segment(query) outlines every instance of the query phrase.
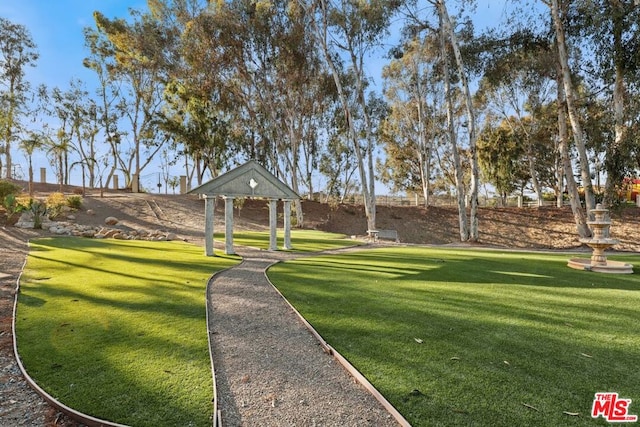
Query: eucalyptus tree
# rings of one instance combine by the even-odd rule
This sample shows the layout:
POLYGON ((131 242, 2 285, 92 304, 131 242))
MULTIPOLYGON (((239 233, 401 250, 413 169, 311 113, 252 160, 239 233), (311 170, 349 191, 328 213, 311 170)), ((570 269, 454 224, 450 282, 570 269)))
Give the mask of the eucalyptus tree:
MULTIPOLYGON (((231 1, 210 4, 208 8, 195 16, 184 29, 182 43, 184 66, 171 87, 172 96, 188 108, 173 108, 177 120, 197 120, 196 111, 188 107, 188 99, 198 98, 196 105, 205 105, 225 133, 218 144, 211 140, 188 145, 195 148, 212 147, 225 163, 247 157, 260 161, 289 183, 296 192, 300 192, 302 182, 313 193, 313 173, 319 160, 319 148, 331 92, 327 90, 327 78, 307 30, 308 17, 296 2, 278 1, 251 2, 231 1)), ((298 224, 302 224, 302 205, 297 205, 298 224)))
POLYGON ((588 211, 595 207, 595 199, 591 177, 590 163, 588 157, 586 147, 585 137, 580 119, 577 103, 576 89, 573 82, 572 73, 569 63, 569 55, 565 27, 567 11, 566 7, 568 3, 562 0, 542 0, 549 8, 556 41, 559 75, 559 83, 562 83, 564 94, 564 99, 575 145, 578 152, 582 184, 585 196, 585 206, 588 211))
POLYGON ((167 65, 171 55, 175 55, 173 34, 165 32, 149 14, 144 14, 131 10, 132 23, 120 18, 110 20, 98 11, 94 13, 97 30, 104 35, 110 44, 110 49, 104 49, 99 52, 110 56, 113 60, 109 69, 113 79, 117 80, 123 85, 118 94, 125 106, 123 111, 130 129, 131 145, 128 151, 120 149, 118 153, 119 162, 125 166, 126 180, 130 185, 131 174, 140 175, 144 168, 150 164, 156 154, 161 150, 167 139, 157 131, 156 115, 162 104, 162 94, 166 78, 167 65))
POLYGON ((120 89, 121 85, 111 71, 115 66, 114 51, 113 46, 104 33, 92 28, 86 27, 83 31, 86 46, 90 53, 83 61, 83 66, 93 71, 99 83, 96 89, 95 112, 97 120, 107 148, 107 153, 101 156, 100 162, 106 172, 106 180, 103 181, 102 171, 99 175, 100 184, 109 187, 112 178, 119 168, 124 170, 125 166, 120 155, 122 132, 118 127, 119 120, 124 116, 125 108, 124 100, 120 95, 120 89))
POLYGON ((176 157, 175 161, 182 157, 188 182, 195 178, 199 186, 207 172, 213 177, 217 176, 235 152, 235 138, 231 133, 231 117, 228 113, 223 82, 229 73, 221 57, 224 46, 223 38, 228 34, 232 37, 236 34, 235 29, 228 33, 232 21, 218 18, 216 11, 218 5, 200 0, 153 0, 148 2, 150 12, 157 25, 165 32, 173 35, 175 53, 167 64, 167 80, 163 95, 165 103, 159 115, 159 127, 169 138, 176 157))
POLYGON ((382 181, 393 185, 394 189, 422 193, 425 201, 425 205, 429 206, 430 188, 434 147, 442 137, 442 121, 444 95, 439 64, 437 60, 439 56, 438 40, 433 31, 422 37, 414 32, 400 47, 392 50, 393 60, 382 70, 385 81, 385 95, 391 104, 391 111, 385 123, 383 135, 384 146, 387 155, 383 166, 382 181))
POLYGON ((525 154, 523 145, 519 143, 518 132, 521 128, 514 128, 508 118, 500 121, 499 125, 494 127, 490 121, 486 122, 478 138, 479 163, 482 167, 483 175, 494 187, 499 196, 500 205, 505 206, 507 197, 517 189, 522 187, 522 182, 527 180, 527 168, 523 166, 522 160, 525 154))
POLYGON ((605 104, 602 112, 608 112, 610 131, 606 133, 607 140, 604 146, 604 167, 607 177, 604 198, 606 204, 611 205, 615 200, 625 178, 635 173, 638 167, 633 158, 638 146, 637 139, 631 129, 637 126, 639 121, 637 113, 632 107, 638 95, 640 80, 640 58, 638 54, 640 47, 640 9, 636 0, 577 0, 566 5, 571 22, 568 32, 573 33, 577 44, 583 49, 588 49, 593 54, 584 58, 582 67, 590 84, 593 95, 588 99, 601 98, 590 102, 588 106, 605 104))
MULTIPOLYGON (((529 30, 511 32, 504 40, 493 40, 489 43, 492 47, 492 54, 488 56, 487 61, 476 98, 488 112, 488 118, 496 117, 501 124, 510 126, 514 135, 520 135, 519 142, 522 146, 523 154, 520 160, 527 163, 531 182, 539 202, 543 201, 543 183, 549 170, 554 168, 556 163, 547 153, 555 153, 554 139, 547 135, 543 139, 541 132, 545 130, 544 107, 555 99, 555 56, 551 49, 551 44, 546 37, 535 34, 529 30), (551 160, 551 165, 542 160, 551 160)), ((561 190, 563 185, 554 183, 553 187, 561 190)))
POLYGON ((340 0, 333 2, 329 0, 298 0, 306 12, 312 17, 310 28, 327 64, 333 76, 348 130, 348 135, 355 152, 364 202, 368 229, 372 230, 376 228, 375 181, 374 159, 376 142, 373 130, 374 126, 367 110, 367 77, 365 73, 365 58, 375 50, 387 34, 391 18, 400 4, 395 0, 376 0, 364 2, 355 2, 347 0, 340 0), (345 89, 344 74, 341 68, 340 56, 347 58, 350 75, 354 80, 355 97, 356 103, 351 103, 345 89), (363 117, 359 129, 354 119, 358 113, 363 117))
MULTIPOLYGON (((289 172, 293 190, 299 192, 302 184, 306 185, 310 198, 313 193, 313 172, 318 164, 321 140, 325 135, 323 129, 327 123, 328 113, 334 104, 335 92, 331 79, 315 46, 315 41, 307 29, 310 18, 297 1, 281 3, 282 11, 274 10, 272 20, 276 18, 277 25, 270 25, 271 29, 278 28, 273 37, 277 52, 273 60, 275 64, 274 77, 272 84, 274 94, 265 105, 275 105, 282 118, 274 123, 282 123, 282 130, 278 140, 278 152, 285 164, 285 170, 289 172)), ((302 208, 297 204, 297 210, 302 208)))
POLYGON ((27 156, 29 180, 29 195, 33 196, 33 155, 36 151, 41 150, 47 147, 49 142, 49 114, 49 92, 46 85, 41 84, 31 94, 31 98, 29 102, 30 129, 22 133, 19 145, 20 150, 27 156))
POLYGON ((319 164, 319 170, 325 177, 327 181, 325 188, 326 194, 326 200, 330 203, 337 201, 340 203, 344 203, 346 196, 357 189, 357 183, 353 176, 357 173, 357 166, 353 146, 347 138, 346 131, 332 133, 329 137, 324 151, 322 152, 319 164))
MULTIPOLYGON (((471 175, 468 196, 470 203, 468 222, 461 217, 467 214, 464 205, 463 194, 461 190, 462 184, 458 182, 458 204, 460 215, 460 235, 462 241, 478 241, 478 221, 477 216, 478 204, 479 172, 477 148, 476 113, 473 103, 468 81, 468 71, 461 53, 459 41, 455 31, 444 0, 428 1, 436 7, 439 19, 439 27, 441 38, 442 59, 444 63, 448 62, 447 48, 450 48, 455 59, 457 73, 460 83, 460 87, 466 115, 466 126, 467 130, 469 159, 471 175)), ((452 98, 450 90, 445 82, 445 99, 448 106, 448 125, 450 138, 455 142, 455 137, 452 131, 452 98)), ((444 74, 448 74, 448 65, 444 65, 447 69, 444 74)), ((456 177, 460 181, 459 173, 457 172, 456 177)), ((454 157, 456 149, 454 144, 454 157)), ((444 80, 448 80, 448 75, 444 80)))
MULTIPOLYGON (((438 161, 445 175, 453 179, 459 216, 459 232, 461 241, 476 241, 478 237, 478 224, 477 217, 478 205, 479 171, 477 148, 476 111, 471 94, 469 80, 472 75, 472 69, 469 65, 469 57, 463 50, 472 38, 473 27, 468 19, 451 18, 447 6, 443 0, 427 0, 429 7, 425 8, 417 2, 408 2, 406 31, 410 34, 425 33, 432 37, 438 49, 432 54, 438 79, 442 87, 443 119, 439 119, 441 129, 438 134, 449 146, 448 152, 437 153, 438 161), (463 137, 467 141, 466 148, 461 142, 463 137), (450 165, 444 166, 450 160, 450 165), (436 23, 431 21, 435 17, 436 23)), ((474 1, 464 1, 462 5, 474 4, 474 1)), ((463 8, 458 15, 462 16, 463 8)))
POLYGON ((46 135, 41 132, 32 131, 28 131, 26 137, 21 140, 19 145, 21 150, 24 151, 27 156, 28 164, 28 191, 30 196, 33 196, 33 181, 34 183, 33 172, 32 157, 35 151, 44 147, 46 143, 46 135))
MULTIPOLYGON (((13 23, 6 18, 0 17, 0 143, 0 154, 4 154, 5 178, 12 178, 12 143, 18 139, 20 131, 21 119, 27 112, 26 107, 27 95, 30 89, 29 82, 25 80, 25 71, 26 67, 35 65, 39 55, 37 48, 27 28, 22 25, 13 23)), ((0 160, 0 175, 2 172, 2 164, 0 160)))
MULTIPOLYGON (((273 1, 267 3, 268 7, 257 4, 255 12, 250 20, 252 46, 254 47, 253 62, 257 69, 253 75, 255 104, 262 117, 270 124, 268 138, 273 149, 268 152, 270 163, 280 176, 289 181, 293 190, 300 194, 301 182, 305 183, 311 196, 313 189, 312 172, 318 161, 318 149, 321 129, 320 125, 331 102, 332 91, 327 89, 328 78, 312 38, 307 30, 310 19, 298 2, 273 1)), ((302 225, 303 220, 301 203, 296 201, 297 224, 302 225)))
MULTIPOLYGON (((95 100, 91 97, 81 81, 77 80, 72 80, 68 89, 64 90, 56 87, 51 91, 50 100, 50 110, 52 116, 58 119, 56 135, 62 140, 68 140, 67 144, 61 144, 67 149, 63 154, 63 162, 62 179, 64 184, 69 184, 69 176, 74 165, 80 165, 82 168, 83 184, 85 175, 89 178, 89 186, 94 187, 96 183, 96 163, 99 156, 99 148, 95 142, 101 128, 101 124, 97 106, 95 100), (76 155, 77 159, 70 159, 70 155, 76 155)), ((56 126, 50 123, 47 127, 56 126)))

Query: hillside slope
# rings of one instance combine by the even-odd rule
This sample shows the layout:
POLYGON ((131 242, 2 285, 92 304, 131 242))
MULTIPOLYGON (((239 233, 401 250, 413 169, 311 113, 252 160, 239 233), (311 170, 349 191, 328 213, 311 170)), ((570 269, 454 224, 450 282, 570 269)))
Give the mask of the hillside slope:
MULTIPOLYGON (((108 192, 102 197, 98 194, 92 194, 84 198, 82 210, 73 213, 74 221, 81 224, 104 225, 104 218, 114 216, 120 220, 119 227, 132 229, 163 230, 176 233, 185 240, 202 241, 204 227, 204 201, 193 195, 134 194, 123 192, 108 192)), ((544 207, 540 208, 479 208, 479 245, 496 247, 530 249, 571 249, 581 247, 569 207, 561 208, 544 207)), ((457 208, 453 207, 377 206, 377 228, 397 230, 401 243, 422 244, 460 244, 457 208)), ((333 206, 312 201, 303 201, 304 227, 358 236, 366 235, 366 219, 363 206, 343 205, 333 206)), ((613 249, 628 251, 640 251, 640 208, 628 207, 611 213, 612 220, 611 235, 621 242, 613 249)), ((266 200, 246 199, 240 208, 235 207, 234 222, 236 230, 263 230, 268 228, 268 208, 266 200)), ((220 198, 216 204, 215 219, 216 231, 224 231, 224 201, 220 198)), ((279 226, 282 226, 282 205, 278 204, 279 226)))

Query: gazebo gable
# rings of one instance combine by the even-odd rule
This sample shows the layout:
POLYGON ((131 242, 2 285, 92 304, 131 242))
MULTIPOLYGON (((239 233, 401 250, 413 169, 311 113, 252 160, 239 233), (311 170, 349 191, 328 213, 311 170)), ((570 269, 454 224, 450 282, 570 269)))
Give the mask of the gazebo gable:
POLYGON ((189 193, 211 196, 244 197, 262 197, 272 199, 294 200, 300 198, 292 189, 255 161, 251 160, 244 164, 205 183, 200 186, 189 191, 189 193))

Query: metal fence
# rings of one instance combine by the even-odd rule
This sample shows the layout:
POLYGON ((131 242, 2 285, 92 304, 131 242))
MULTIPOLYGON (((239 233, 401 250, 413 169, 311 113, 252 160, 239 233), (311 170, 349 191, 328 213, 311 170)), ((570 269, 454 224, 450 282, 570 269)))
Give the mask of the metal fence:
MULTIPOLYGON (((542 207, 555 207, 557 204, 556 200, 544 201, 532 200, 521 197, 508 197, 505 204, 501 199, 481 196, 478 201, 480 207, 520 207, 525 208, 542 207)), ((381 206, 425 206, 425 199, 420 195, 405 196, 397 195, 376 195, 376 205, 381 206)), ((453 207, 457 206, 457 198, 450 196, 430 196, 429 203, 430 206, 438 206, 453 207)), ((345 197, 343 203, 347 204, 362 205, 364 200, 362 195, 353 195, 345 197)), ((326 198, 317 198, 315 199, 324 202, 338 202, 335 200, 330 201, 326 198)), ((568 201, 565 201, 563 205, 568 206, 568 201)))

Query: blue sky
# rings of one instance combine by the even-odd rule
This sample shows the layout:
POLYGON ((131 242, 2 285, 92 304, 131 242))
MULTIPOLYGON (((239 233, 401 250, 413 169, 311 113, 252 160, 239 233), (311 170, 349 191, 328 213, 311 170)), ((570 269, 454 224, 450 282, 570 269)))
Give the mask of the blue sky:
POLYGON ((2 0, 0 4, 0 15, 14 23, 24 25, 29 31, 38 48, 40 58, 36 67, 28 70, 28 80, 35 86, 44 83, 51 87, 67 88, 71 78, 78 78, 86 82, 94 80, 94 73, 82 67, 82 60, 89 54, 84 46, 83 27, 94 27, 93 12, 98 10, 108 17, 129 17, 128 8, 146 9, 146 0, 2 0))
MULTIPOLYGON (((89 83, 95 78, 93 72, 82 67, 82 60, 89 54, 84 46, 83 28, 89 26, 94 28, 93 11, 98 10, 109 18, 129 18, 129 9, 146 10, 146 0, 1 0, 0 5, 0 15, 14 23, 22 24, 29 30, 39 50, 40 58, 36 67, 28 71, 28 79, 34 87, 43 82, 50 87, 66 88, 72 78, 78 78, 89 83)), ((504 18, 505 10, 504 0, 477 0, 478 5, 474 14, 479 24, 495 24, 504 18)), ((381 65, 371 64, 370 71, 374 78, 378 78, 381 70, 381 65)), ((382 49, 387 50, 391 47, 390 43, 382 49)), ((452 0, 452 4, 458 3, 452 0)))

